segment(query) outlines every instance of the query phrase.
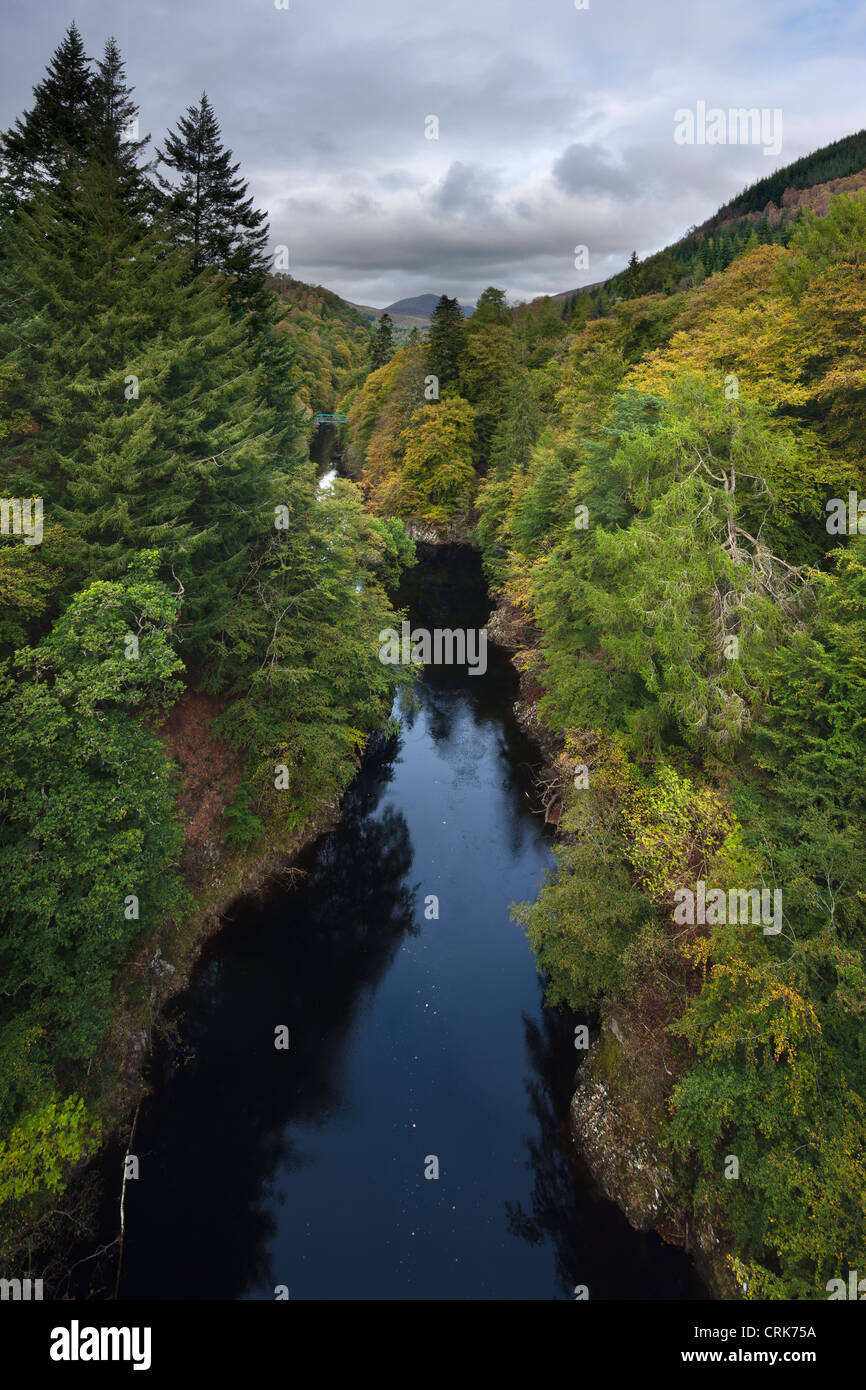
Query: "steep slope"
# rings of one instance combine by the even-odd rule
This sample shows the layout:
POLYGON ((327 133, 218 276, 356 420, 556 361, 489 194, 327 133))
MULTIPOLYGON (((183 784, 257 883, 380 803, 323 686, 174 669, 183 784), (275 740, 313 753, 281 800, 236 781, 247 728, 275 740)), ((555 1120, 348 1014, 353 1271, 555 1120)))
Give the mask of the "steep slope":
POLYGON ((311 286, 296 280, 276 278, 274 284, 285 306, 279 321, 279 330, 291 339, 295 350, 295 374, 300 386, 300 399, 310 412, 333 413, 340 395, 354 383, 363 379, 369 365, 372 337, 369 320, 354 306, 323 286, 311 286))

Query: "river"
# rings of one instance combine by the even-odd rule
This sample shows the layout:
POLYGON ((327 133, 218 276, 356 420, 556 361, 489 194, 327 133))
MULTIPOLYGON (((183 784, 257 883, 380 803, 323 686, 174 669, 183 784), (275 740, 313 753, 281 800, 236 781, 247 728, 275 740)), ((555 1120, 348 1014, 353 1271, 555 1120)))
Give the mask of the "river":
MULTIPOLYGON (((128 1183, 121 1299, 273 1299, 280 1285, 293 1300, 573 1299, 575 1286, 586 1285, 591 1299, 677 1299, 706 1297, 687 1257, 653 1235, 637 1234, 580 1169, 566 1124, 575 1068, 574 1017, 545 1009, 531 949, 509 912, 509 904, 535 895, 551 862, 551 835, 533 809, 532 769, 538 757, 513 720, 516 678, 504 655, 490 646, 485 676, 453 668, 427 669, 410 702, 398 707, 400 734, 373 742, 343 808, 342 823, 307 851, 299 884, 272 887, 265 900, 243 901, 207 946, 190 988, 176 1003, 177 1037, 158 1046, 135 1138, 141 1178, 128 1183), (273 1045, 280 1024, 289 1029, 287 1051, 273 1045)), ((421 562, 406 578, 399 598, 417 625, 483 627, 489 608, 477 556, 467 550, 419 548, 421 562)))

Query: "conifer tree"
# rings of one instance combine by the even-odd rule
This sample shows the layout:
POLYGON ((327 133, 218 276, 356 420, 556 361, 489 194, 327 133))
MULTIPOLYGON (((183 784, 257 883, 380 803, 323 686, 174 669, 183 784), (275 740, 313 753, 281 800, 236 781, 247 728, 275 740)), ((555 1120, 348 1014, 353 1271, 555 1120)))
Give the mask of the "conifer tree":
POLYGON ((232 163, 232 150, 223 147, 220 128, 206 93, 202 93, 198 106, 189 106, 174 132, 168 133, 163 150, 157 150, 158 160, 180 176, 177 183, 158 175, 166 206, 178 228, 180 242, 191 250, 193 272, 197 273, 204 268, 218 268, 239 281, 246 292, 261 288, 268 263, 264 250, 269 231, 264 213, 255 209, 245 181, 238 176, 239 163, 232 163))
POLYGON ((64 179, 59 194, 43 192, 20 214, 5 275, 0 280, 0 342, 18 375, 9 405, 24 411, 36 427, 35 433, 11 438, 4 445, 8 474, 24 495, 43 495, 49 514, 69 531, 63 557, 69 592, 86 580, 120 577, 133 554, 144 548, 161 551, 164 576, 184 586, 182 631, 200 658, 234 596, 254 544, 272 523, 279 496, 270 434, 275 416, 261 400, 265 390, 241 326, 230 316, 221 290, 206 274, 190 279, 188 256, 172 248, 160 223, 144 231, 123 201, 127 172, 121 164, 93 159, 64 179))
POLYGON ((438 377, 440 388, 456 383, 464 333, 463 320, 457 299, 443 294, 431 316, 429 335, 429 364, 431 372, 438 377))
POLYGON ((510 326, 512 319, 511 311, 507 307, 505 291, 490 286, 484 290, 478 300, 475 311, 468 323, 468 328, 473 329, 489 324, 496 324, 510 326))
POLYGON ((132 99, 133 88, 127 84, 124 63, 114 37, 106 41, 103 57, 99 62, 92 82, 88 115, 88 147, 103 163, 116 169, 121 195, 132 210, 143 214, 154 205, 154 190, 147 177, 150 167, 140 167, 140 157, 149 140, 149 135, 140 136, 137 129, 138 107, 132 99))
POLYGON ((377 331, 374 337, 371 365, 373 371, 390 360, 394 350, 393 331, 393 321, 387 312, 380 315, 377 331))
POLYGON ((93 86, 93 78, 80 33, 73 21, 48 65, 46 77, 33 88, 34 104, 0 139, 0 161, 3 169, 0 191, 1 210, 7 214, 29 198, 40 183, 54 184, 73 159, 85 157, 88 138, 88 118, 93 86))
POLYGON ((636 252, 634 249, 627 265, 624 293, 624 298, 631 299, 636 297, 640 294, 639 277, 639 264, 636 252))

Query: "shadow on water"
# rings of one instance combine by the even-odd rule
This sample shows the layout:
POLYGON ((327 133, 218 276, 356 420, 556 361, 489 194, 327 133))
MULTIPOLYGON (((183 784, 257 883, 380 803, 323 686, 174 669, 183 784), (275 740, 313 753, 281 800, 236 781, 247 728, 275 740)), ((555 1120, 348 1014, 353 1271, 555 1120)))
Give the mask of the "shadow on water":
MULTIPOLYGON (((135 1139, 142 1177, 127 1186, 127 1235, 121 1298, 268 1299, 284 1284, 294 1299, 565 1299, 582 1283, 594 1298, 699 1298, 705 1295, 684 1254, 634 1231, 613 1206, 599 1197, 576 1164, 566 1124, 577 1056, 573 1047, 575 1018, 544 1008, 529 945, 508 914, 511 902, 534 897, 551 862, 550 836, 531 807, 533 751, 512 716, 517 678, 502 654, 490 647, 484 677, 451 667, 426 670, 396 737, 372 739, 361 773, 344 801, 342 823, 305 854, 298 886, 273 886, 267 898, 236 903, 223 930, 208 943, 191 987, 177 1002, 178 1040, 160 1044, 152 1066, 153 1094, 142 1107, 135 1139), (274 1049, 274 1029, 289 1027, 289 1051, 274 1049), (440 1164, 438 1180, 425 1178, 432 1157, 440 1164)), ((476 555, 451 549, 423 557, 398 596, 416 626, 482 627, 489 609, 476 555)))

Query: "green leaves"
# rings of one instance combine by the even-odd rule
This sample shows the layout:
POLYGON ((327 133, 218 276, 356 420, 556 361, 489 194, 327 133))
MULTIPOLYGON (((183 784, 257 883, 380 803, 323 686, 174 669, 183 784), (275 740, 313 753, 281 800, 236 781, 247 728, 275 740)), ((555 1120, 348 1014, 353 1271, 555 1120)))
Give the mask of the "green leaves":
MULTIPOLYGON (((3 672, 0 688, 0 739, 5 750, 0 771, 0 873, 7 888, 0 919, 0 1054, 9 1065, 5 1037, 19 1037, 21 1019, 39 1022, 27 1047, 43 1075, 63 1057, 91 1057, 105 1029, 109 984, 129 944, 145 926, 152 929, 185 904, 185 894, 172 866, 178 859, 181 836, 175 821, 171 770, 160 741, 142 725, 135 711, 170 703, 177 694, 182 663, 170 648, 169 633, 177 612, 177 602, 153 576, 158 558, 143 554, 124 582, 94 584, 74 599, 42 644, 22 651, 3 672), (129 634, 136 636, 137 655, 130 655, 129 634)), ((23 1075, 0 1073, 0 1117, 14 1114, 24 1098, 23 1075)))
POLYGON ((57 1193, 63 1190, 68 1168, 93 1152, 99 1141, 99 1127, 87 1113, 81 1097, 70 1096, 63 1100, 55 1093, 42 1104, 30 1110, 12 1130, 7 1140, 0 1140, 0 1205, 45 1193, 57 1193))
MULTIPOLYGON (((866 1047, 866 896, 863 891, 866 718, 866 543, 857 536, 833 554, 824 526, 826 498, 859 486, 863 454, 863 326, 866 197, 832 199, 827 217, 806 217, 786 250, 759 245, 686 296, 625 301, 583 327, 530 382, 551 413, 528 455, 502 461, 479 493, 480 535, 489 571, 540 633, 526 663, 541 686, 544 720, 589 767, 588 782, 564 802, 558 870, 534 904, 518 908, 548 982, 549 998, 581 1008, 602 996, 622 1022, 617 1103, 647 1096, 647 1114, 670 1107, 666 1141, 684 1198, 732 1247, 731 1269, 748 1297, 826 1297, 826 1281, 866 1264, 866 1047), (768 884, 781 893, 783 929, 777 937, 735 923, 683 929, 670 918, 672 888, 704 879, 727 890, 768 884), (724 1171, 729 1155, 740 1161, 736 1180, 724 1171)), ((746 230, 692 247, 718 271, 746 230)))
POLYGON ((409 508, 432 520, 447 520, 456 511, 468 508, 476 480, 472 459, 472 449, 475 435, 474 416, 470 405, 459 396, 450 396, 437 403, 423 406, 413 415, 411 423, 402 435, 404 450, 402 477, 409 508))

